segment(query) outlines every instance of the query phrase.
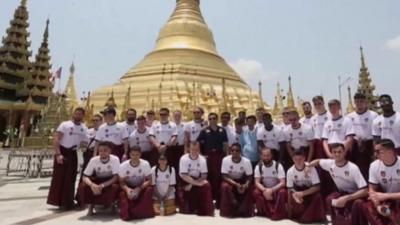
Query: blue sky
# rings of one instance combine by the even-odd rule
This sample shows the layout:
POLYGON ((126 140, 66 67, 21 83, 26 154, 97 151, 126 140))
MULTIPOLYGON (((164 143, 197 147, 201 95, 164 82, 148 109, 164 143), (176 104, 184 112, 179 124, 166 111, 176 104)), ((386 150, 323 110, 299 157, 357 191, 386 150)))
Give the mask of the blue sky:
MULTIPOLYGON (((258 80, 263 80, 264 99, 273 106, 273 97, 276 91, 276 82, 280 81, 282 88, 287 89, 287 76, 292 75, 294 93, 304 99, 310 99, 313 95, 322 93, 326 98, 338 98, 338 75, 344 79, 350 76, 355 78, 348 83, 355 90, 360 65, 359 44, 363 45, 367 63, 378 93, 388 93, 394 96, 397 108, 400 101, 397 88, 400 83, 400 1, 396 0, 379 1, 373 0, 279 0, 201 0, 201 8, 206 21, 213 32, 219 53, 233 66, 250 85, 256 89, 258 80)), ((67 80, 69 66, 74 58, 76 68, 76 79, 79 94, 115 82, 131 67, 141 60, 153 47, 159 31, 170 15, 175 5, 175 0, 147 0, 143 1, 121 0, 31 0, 27 2, 30 15, 31 49, 35 54, 41 41, 46 19, 50 17, 50 42, 53 70, 63 66, 63 83, 67 80)), ((0 0, 0 35, 3 36, 15 9, 20 2, 16 0, 0 0)), ((346 88, 343 88, 343 101, 347 95, 346 88)))

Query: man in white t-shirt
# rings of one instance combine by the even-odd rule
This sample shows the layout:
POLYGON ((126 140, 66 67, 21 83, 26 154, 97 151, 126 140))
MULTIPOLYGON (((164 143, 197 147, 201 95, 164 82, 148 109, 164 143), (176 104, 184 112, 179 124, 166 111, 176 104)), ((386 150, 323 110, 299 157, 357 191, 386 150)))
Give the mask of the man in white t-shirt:
POLYGON ((192 143, 190 149, 190 151, 181 157, 180 162, 180 171, 179 176, 181 177, 182 181, 179 189, 178 200, 180 208, 180 213, 189 214, 195 214, 203 216, 214 216, 214 208, 212 198, 212 192, 210 183, 207 180, 207 175, 208 171, 207 166, 207 162, 204 156, 200 155, 200 145, 197 143, 192 143))
POLYGON ((255 126, 258 130, 259 128, 264 126, 264 115, 266 112, 266 110, 262 107, 256 109, 256 117, 257 121, 255 126))
POLYGON ((153 202, 154 209, 157 215, 168 215, 176 213, 176 206, 175 202, 176 200, 175 196, 176 188, 175 189, 176 181, 176 175, 175 170, 172 166, 168 165, 167 157, 161 154, 158 160, 158 165, 152 167, 152 184, 154 188, 154 204, 153 202))
POLYGON ((82 122, 86 111, 80 107, 75 109, 71 120, 62 122, 57 129, 54 142, 54 161, 53 172, 49 191, 47 200, 47 204, 58 206, 59 208, 68 210, 74 208, 74 200, 75 184, 77 173, 78 160, 77 153, 77 149, 82 145, 87 145, 87 128, 82 122))
POLYGON ((253 172, 250 160, 241 156, 241 147, 239 143, 235 143, 231 145, 230 150, 231 155, 225 157, 222 162, 221 172, 223 179, 221 186, 220 216, 225 217, 249 217, 254 216, 254 206, 251 195, 252 193, 252 176, 253 172))
POLYGON ((368 174, 369 166, 372 161, 374 156, 374 152, 372 130, 373 120, 379 115, 373 111, 368 109, 368 102, 365 95, 361 93, 357 93, 354 95, 355 111, 346 116, 351 120, 355 135, 354 137, 353 146, 352 150, 350 154, 350 160, 356 164, 360 169, 365 179, 368 179, 368 174))
POLYGON ((169 159, 168 155, 171 154, 171 147, 175 145, 176 145, 177 133, 177 129, 176 124, 171 121, 169 121, 169 109, 165 108, 161 108, 159 112, 160 117, 160 121, 154 123, 149 132, 150 142, 155 149, 156 149, 158 154, 165 154, 166 154, 169 159))
POLYGON ((119 176, 120 185, 122 190, 119 197, 120 211, 120 218, 125 221, 136 219, 141 219, 154 217, 155 214, 152 202, 154 189, 151 185, 151 168, 149 163, 141 158, 141 150, 139 146, 133 146, 129 151, 130 160, 127 160, 120 165, 119 176))
POLYGON ((118 174, 120 163, 119 158, 111 154, 111 149, 110 144, 106 142, 101 142, 98 147, 98 156, 92 158, 83 173, 84 175, 80 184, 78 188, 78 194, 81 203, 85 204, 89 204, 88 215, 92 215, 93 211, 94 205, 98 205, 109 206, 113 207, 113 204, 117 199, 119 193, 118 174))
POLYGON ((155 154, 155 151, 151 145, 150 142, 149 136, 150 128, 146 126, 146 118, 143 116, 139 116, 137 119, 137 129, 131 133, 131 134, 128 139, 129 145, 131 149, 134 146, 140 146, 141 150, 141 158, 149 162, 151 166, 155 165, 157 160, 157 154, 155 154))
POLYGON ((292 157, 294 164, 287 172, 286 183, 288 190, 288 206, 287 208, 290 219, 300 223, 311 223, 326 222, 326 214, 324 208, 324 202, 320 190, 320 180, 316 169, 312 167, 309 173, 306 173, 305 167, 306 154, 307 156, 306 148, 303 147, 295 150, 292 157))
MULTIPOLYGON (((286 149, 290 156, 294 155, 293 154, 294 150, 302 148, 306 149, 307 158, 306 158, 309 162, 313 159, 314 153, 314 133, 311 127, 306 124, 300 123, 299 118, 300 120, 299 116, 298 111, 294 110, 289 113, 289 120, 291 123, 291 125, 286 127, 283 131, 286 143, 286 149)), ((290 159, 290 165, 292 163, 290 159)))
POLYGON ((306 124, 312 127, 313 126, 312 119, 314 115, 313 115, 311 103, 307 101, 306 101, 302 103, 302 108, 304 115, 300 120, 301 123, 306 124))
POLYGON ((380 139, 375 146, 378 159, 371 164, 369 172, 369 201, 363 205, 364 214, 370 225, 381 225, 398 224, 400 216, 400 157, 397 156, 394 144, 390 139, 380 139))
POLYGON ((373 124, 373 128, 372 130, 374 138, 376 141, 380 139, 388 139, 392 140, 395 145, 396 150, 398 155, 400 155, 400 113, 395 111, 394 111, 392 98, 388 95, 381 95, 379 99, 379 104, 383 112, 383 114, 379 116, 374 120, 373 124))
POLYGON ((128 135, 129 135, 134 131, 137 129, 136 119, 137 115, 137 113, 135 109, 134 108, 130 108, 126 110, 125 114, 126 120, 120 123, 121 125, 127 129, 128 135))
POLYGON ((279 163, 273 160, 273 155, 271 150, 264 147, 261 151, 261 160, 259 164, 255 167, 254 171, 255 185, 255 189, 253 192, 253 198, 255 202, 257 210, 257 215, 270 218, 272 220, 279 220, 287 218, 286 203, 287 196, 287 192, 285 186, 285 173, 282 165, 279 163))
POLYGON ((346 151, 343 143, 335 143, 331 144, 332 154, 335 159, 317 159, 310 163, 306 163, 307 167, 311 167, 319 165, 322 169, 329 172, 336 186, 337 191, 330 194, 326 199, 326 205, 327 205, 332 217, 332 224, 337 225, 346 224, 350 225, 359 223, 361 212, 361 207, 364 202, 364 198, 368 195, 367 184, 358 167, 353 163, 346 160, 346 151))
POLYGON ((188 153, 190 148, 190 144, 193 143, 197 142, 197 138, 200 133, 200 131, 206 127, 207 127, 208 123, 203 118, 204 112, 203 108, 199 107, 195 107, 193 110, 193 120, 185 124, 185 136, 184 140, 185 144, 185 152, 188 153))
POLYGON ((324 150, 323 145, 322 137, 323 129, 325 124, 331 117, 330 113, 326 110, 324 99, 322 96, 316 96, 312 99, 314 106, 315 110, 317 113, 312 117, 312 121, 311 122, 315 137, 315 158, 317 159, 322 158, 326 158, 327 157, 324 150))
POLYGON ((97 155, 97 147, 100 142, 112 142, 112 152, 111 154, 115 155, 119 158, 121 162, 127 159, 128 157, 127 153, 129 149, 128 137, 129 137, 127 129, 120 124, 116 122, 115 118, 116 114, 116 110, 111 107, 107 107, 103 112, 105 123, 99 127, 99 129, 96 133, 95 139, 96 141, 94 155, 97 155))
POLYGON ((271 150, 273 154, 273 158, 275 161, 279 161, 280 157, 281 149, 283 149, 284 145, 284 137, 282 132, 281 129, 272 123, 273 122, 272 117, 270 113, 264 113, 263 116, 263 126, 259 126, 257 129, 257 136, 258 150, 261 151, 261 149, 265 147, 270 149, 271 150))
POLYGON ((159 122, 156 119, 155 113, 154 110, 148 110, 146 113, 146 126, 150 128, 156 123, 159 122))
POLYGON ((103 122, 103 117, 99 114, 95 114, 92 119, 93 128, 88 129, 87 134, 88 145, 85 152, 83 154, 83 161, 81 173, 81 179, 83 175, 83 172, 85 169, 91 158, 93 157, 95 145, 95 137, 96 133, 103 122))
POLYGON ((235 128, 231 125, 229 124, 231 120, 231 114, 228 112, 223 112, 222 114, 221 112, 220 118, 221 122, 220 126, 225 129, 227 135, 228 141, 228 146, 230 146, 234 143, 237 143, 236 139, 235 128))
POLYGON ((173 113, 173 119, 176 126, 177 132, 177 136, 175 145, 171 146, 169 151, 167 152, 167 156, 169 165, 173 166, 177 172, 178 174, 179 172, 179 163, 180 159, 184 153, 184 147, 185 129, 185 125, 182 120, 182 111, 176 109, 173 113))

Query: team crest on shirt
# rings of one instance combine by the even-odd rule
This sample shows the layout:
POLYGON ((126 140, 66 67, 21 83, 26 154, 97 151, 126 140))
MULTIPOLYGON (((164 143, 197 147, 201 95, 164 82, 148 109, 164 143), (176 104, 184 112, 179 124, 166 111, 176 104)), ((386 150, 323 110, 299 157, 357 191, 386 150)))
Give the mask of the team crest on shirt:
POLYGON ((338 127, 341 128, 342 126, 342 124, 338 124, 338 127))
POLYGON ((294 179, 297 180, 298 178, 297 174, 296 176, 295 174, 294 179))
POLYGON ((191 164, 188 164, 189 169, 191 166, 191 164))
POLYGON ((354 123, 355 118, 353 117, 351 119, 354 123))
POLYGON ((136 140, 139 141, 139 137, 136 137, 136 140))
POLYGON ((109 165, 108 164, 107 169, 111 169, 111 165, 109 165))
POLYGON ((397 169, 396 172, 397 175, 400 175, 400 169, 397 169))
POLYGON ((166 176, 166 179, 169 179, 170 175, 168 174, 166 174, 165 178, 166 176))
POLYGON ((192 134, 195 134, 195 130, 192 130, 192 134))
POLYGON ((349 171, 346 171, 344 172, 345 176, 349 176, 349 171))
POLYGON ((72 136, 73 134, 72 130, 70 133, 69 131, 69 135, 72 136))
POLYGON ((391 126, 395 123, 394 122, 393 120, 390 120, 389 123, 391 126))
POLYGON ((169 124, 168 128, 170 129, 171 127, 169 124))
POLYGON ((200 163, 197 163, 197 167, 200 167, 200 163))
POLYGON ((273 171, 272 174, 275 175, 277 174, 277 171, 273 171))
POLYGON ((385 177, 386 176, 386 172, 385 171, 381 171, 380 173, 382 177, 385 177))
POLYGON ((105 132, 108 132, 110 130, 106 129, 105 132))
POLYGON ((291 139, 293 137, 293 133, 292 133, 289 134, 291 139))
POLYGON ((388 182, 386 178, 384 178, 383 177, 382 182, 386 184, 388 182))
POLYGON ((140 145, 140 142, 138 140, 137 145, 140 145))
POLYGON ((81 130, 82 133, 84 131, 82 127, 81 130))
POLYGON ((300 130, 299 135, 299 136, 303 136, 301 135, 303 134, 300 130))
POLYGON ((140 169, 139 168, 138 173, 142 173, 142 169, 140 169))
POLYGON ((369 121, 369 118, 365 118, 364 121, 367 122, 369 121))
POLYGON ((120 128, 118 127, 115 129, 118 131, 120 131, 120 128))
POLYGON ((328 119, 328 117, 325 117, 324 120, 327 121, 328 119))
POLYGON ((97 170, 100 171, 101 169, 101 167, 98 167, 97 170))
POLYGON ((107 134, 104 136, 107 138, 110 136, 107 134))
MULTIPOLYGON (((274 139, 276 136, 274 133, 273 135, 274 139)), ((265 135, 265 137, 266 137, 266 136, 265 135)))
POLYGON ((240 170, 243 171, 244 169, 243 165, 241 168, 240 166, 240 170))
POLYGON ((130 173, 129 169, 127 172, 126 170, 126 175, 129 175, 130 173))
POLYGON ((233 169, 233 165, 230 165, 230 169, 232 170, 233 169))
POLYGON ((263 136, 265 140, 266 136, 266 135, 263 136))

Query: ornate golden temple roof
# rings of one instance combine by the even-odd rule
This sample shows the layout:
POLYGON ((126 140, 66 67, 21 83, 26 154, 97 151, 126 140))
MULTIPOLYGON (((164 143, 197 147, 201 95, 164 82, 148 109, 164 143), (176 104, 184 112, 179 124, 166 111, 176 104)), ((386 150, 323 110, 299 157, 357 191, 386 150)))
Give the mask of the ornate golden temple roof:
MULTIPOLYGON (((201 13, 199 0, 177 0, 175 9, 166 24, 160 31, 154 49, 148 54, 136 65, 131 68, 116 84, 102 88, 93 92, 92 98, 96 110, 100 110, 104 105, 108 94, 112 89, 115 95, 116 105, 123 105, 128 88, 132 84, 135 88, 131 90, 132 106, 142 113, 151 103, 151 107, 168 107, 174 109, 191 110, 194 104, 203 106, 206 112, 220 112, 226 109, 236 115, 237 111, 255 109, 260 103, 259 96, 251 91, 249 87, 218 53, 216 47, 212 32, 208 27, 201 13)), ((263 106, 269 107, 264 102, 263 106)))

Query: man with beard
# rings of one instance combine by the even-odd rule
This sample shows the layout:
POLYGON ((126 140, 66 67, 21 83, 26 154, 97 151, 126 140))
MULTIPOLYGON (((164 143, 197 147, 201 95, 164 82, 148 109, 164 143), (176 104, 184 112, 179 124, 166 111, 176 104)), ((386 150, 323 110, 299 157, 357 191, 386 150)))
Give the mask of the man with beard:
POLYGON ((160 117, 160 121, 153 124, 149 132, 150 142, 154 149, 156 149, 156 155, 155 159, 157 160, 160 154, 166 155, 168 159, 172 159, 174 155, 173 148, 176 144, 177 136, 178 135, 177 130, 176 124, 169 120, 169 109, 165 108, 161 108, 159 112, 160 117))
POLYGON ((116 122, 115 118, 116 114, 116 110, 111 107, 107 107, 103 112, 105 123, 99 127, 99 129, 96 133, 95 139, 96 141, 94 156, 98 155, 97 154, 98 144, 101 142, 110 142, 111 144, 112 151, 111 153, 119 158, 121 162, 126 160, 128 157, 128 152, 129 148, 128 137, 129 137, 127 129, 120 124, 116 122))
POLYGON ((61 209, 70 209, 74 207, 74 195, 78 161, 77 156, 77 149, 83 142, 87 142, 87 128, 82 122, 85 114, 85 110, 79 107, 74 110, 72 119, 61 123, 57 129, 54 140, 54 161, 52 178, 47 200, 47 204, 58 206, 61 209))
POLYGON ((366 224, 361 211, 362 204, 364 203, 364 198, 368 196, 367 184, 358 167, 354 163, 350 162, 346 159, 346 152, 344 144, 340 143, 335 143, 331 145, 333 159, 317 159, 306 165, 307 167, 311 167, 319 165, 322 169, 329 172, 335 184, 337 191, 332 192, 326 199, 326 204, 331 215, 333 225, 343 225, 362 224, 366 224))
POLYGON ((149 162, 151 166, 155 165, 157 160, 157 155, 150 143, 149 134, 150 128, 146 126, 146 118, 143 116, 139 116, 137 119, 137 129, 131 133, 131 134, 128 139, 129 145, 131 149, 134 146, 139 146, 141 150, 141 158, 149 162))
POLYGON ((212 188, 213 198, 216 202, 217 209, 219 207, 221 178, 221 166, 223 158, 228 154, 228 140, 226 130, 218 125, 218 115, 215 113, 210 113, 208 116, 209 124, 206 128, 201 131, 197 139, 202 147, 202 151, 203 155, 207 158, 208 172, 208 179, 210 183, 212 188))
POLYGON ((393 102, 391 96, 387 95, 381 95, 379 99, 379 104, 383 112, 383 114, 379 116, 374 120, 373 125, 373 135, 376 141, 380 139, 388 139, 392 140, 395 146, 397 152, 400 156, 400 113, 394 111, 393 106, 393 102))
POLYGON ((312 127, 312 118, 313 116, 311 103, 307 101, 302 103, 302 108, 304 115, 305 116, 300 119, 300 122, 308 125, 312 127))
POLYGON ((264 113, 262 117, 263 119, 263 126, 259 126, 257 129, 257 138, 258 148, 261 153, 261 149, 266 148, 270 149, 272 152, 274 161, 279 161, 282 147, 284 147, 284 137, 282 132, 281 129, 272 123, 273 122, 271 114, 268 113, 264 113))
POLYGON ((320 193, 320 181, 316 168, 311 168, 307 174, 305 168, 306 153, 306 149, 304 147, 294 151, 292 157, 294 164, 287 172, 286 185, 288 189, 288 201, 287 208, 290 219, 300 223, 309 223, 326 222, 326 214, 324 208, 324 204, 322 196, 320 193))
POLYGON ((137 129, 136 119, 137 113, 135 109, 131 108, 129 108, 126 112, 126 120, 120 123, 121 125, 127 129, 128 135, 129 135, 134 131, 137 129))
POLYGON ((84 174, 82 181, 78 188, 79 197, 81 203, 85 204, 89 204, 89 208, 88 213, 89 216, 93 214, 93 209, 95 205, 111 206, 113 209, 113 203, 117 198, 119 189, 118 178, 118 174, 120 163, 118 157, 111 155, 111 149, 108 143, 100 143, 98 147, 99 155, 91 159, 88 165, 83 174, 84 174))
POLYGON ((369 166, 373 159, 374 155, 373 142, 372 129, 373 121, 378 115, 373 111, 368 109, 368 104, 365 94, 357 93, 354 95, 355 111, 347 115, 348 118, 350 118, 355 133, 352 150, 350 156, 351 161, 355 163, 360 169, 365 179, 368 179, 368 174, 369 166))
POLYGON ((193 120, 187 123, 185 126, 184 134, 185 136, 184 140, 185 144, 185 152, 188 153, 190 148, 190 144, 197 142, 197 138, 200 133, 200 131, 208 125, 207 121, 204 121, 203 117, 204 111, 201 107, 195 107, 193 110, 193 120))
MULTIPOLYGON (((378 141, 375 147, 378 159, 371 164, 369 172, 369 201, 363 205, 363 215, 365 215, 370 225, 394 225, 400 223, 400 158, 396 153, 393 142, 389 139, 383 139, 378 141)), ((354 225, 368 224, 366 223, 360 223, 354 225)))
POLYGON ((223 112, 221 115, 221 127, 225 129, 228 139, 228 146, 230 146, 234 143, 235 143, 239 142, 235 139, 236 135, 235 128, 229 124, 231 119, 231 114, 228 112, 223 112))
POLYGON ((204 156, 200 155, 200 145, 197 143, 193 143, 190 148, 190 151, 181 157, 180 162, 180 176, 182 180, 179 190, 178 195, 178 199, 179 203, 180 213, 189 214, 196 214, 200 216, 214 216, 214 209, 212 199, 212 189, 210 184, 207 180, 207 175, 208 171, 207 166, 207 162, 204 156))
POLYGON ((223 178, 221 188, 220 215, 223 217, 249 217, 254 216, 254 206, 252 202, 252 176, 253 172, 250 160, 241 156, 241 145, 235 142, 230 148, 231 155, 224 157, 222 164, 221 171, 223 178))
MULTIPOLYGON (((294 110, 290 112, 288 119, 289 118, 291 125, 285 128, 283 132, 285 138, 286 144, 286 148, 287 152, 292 157, 294 150, 302 148, 306 151, 307 156, 306 160, 309 162, 311 161, 314 155, 314 133, 311 127, 304 123, 300 123, 299 119, 299 115, 297 111, 294 110)), ((292 162, 289 163, 292 164, 292 162)))
POLYGON ((141 150, 139 146, 135 146, 130 149, 129 153, 130 159, 121 164, 119 171, 119 177, 120 185, 122 190, 119 197, 120 211, 120 218, 125 221, 133 219, 141 219, 154 217, 155 215, 154 209, 152 203, 154 189, 151 185, 151 177, 152 171, 149 163, 141 158, 141 150))
POLYGON ((273 160, 273 156, 271 150, 264 147, 261 151, 261 160, 255 168, 254 172, 255 184, 255 189, 253 192, 253 198, 255 202, 258 216, 262 216, 270 218, 272 220, 279 220, 287 218, 287 214, 285 206, 286 205, 287 193, 285 186, 285 173, 282 165, 277 162, 273 160))

